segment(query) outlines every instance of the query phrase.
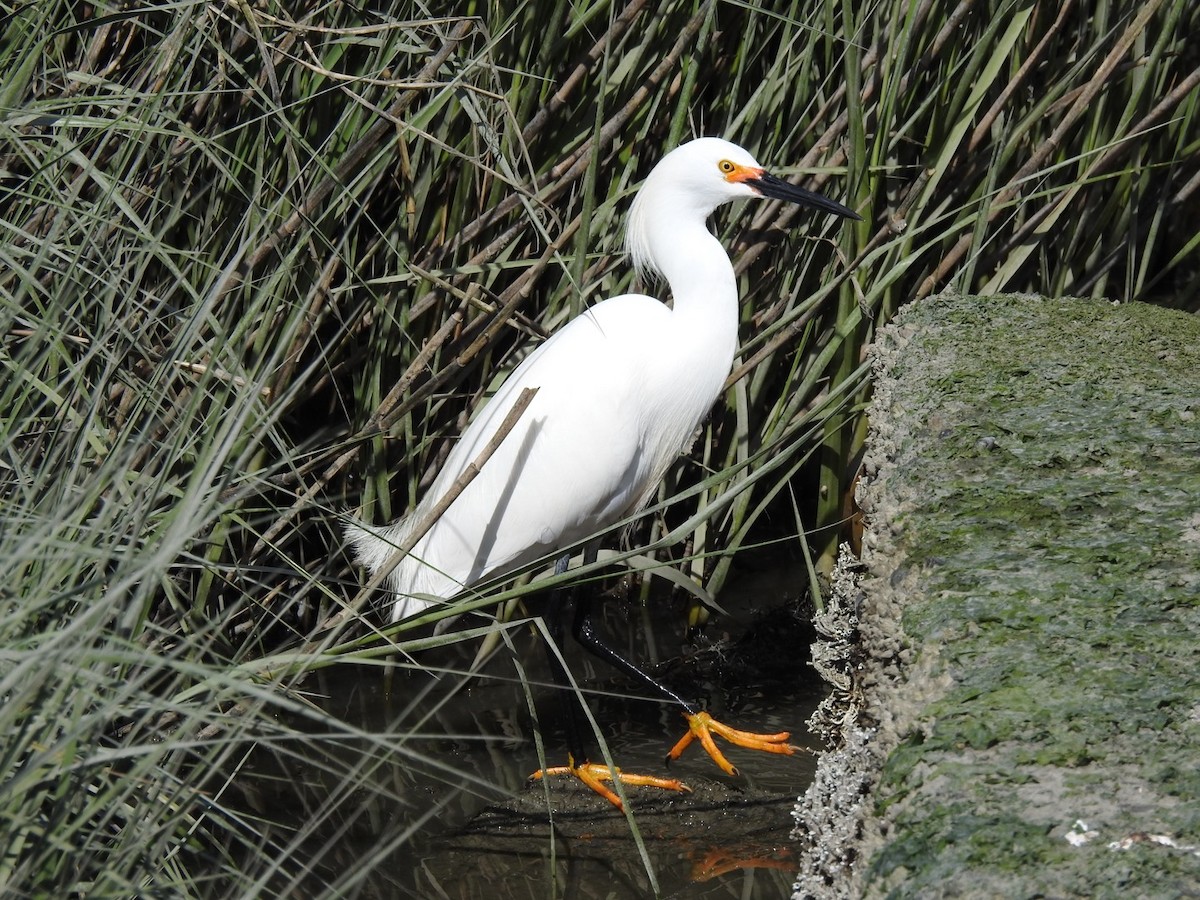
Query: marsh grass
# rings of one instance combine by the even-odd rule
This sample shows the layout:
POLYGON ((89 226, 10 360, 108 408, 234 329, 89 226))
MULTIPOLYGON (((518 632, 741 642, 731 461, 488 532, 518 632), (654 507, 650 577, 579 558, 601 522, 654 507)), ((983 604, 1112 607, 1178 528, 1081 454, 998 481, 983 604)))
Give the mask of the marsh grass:
MULTIPOLYGON (((768 533, 811 544, 813 585, 832 557, 863 432, 864 345, 902 302, 946 288, 1146 299, 1195 309, 1200 175, 1198 8, 1182 2, 1036 4, 926 0, 867 4, 579 3, 466 4, 444 19, 413 3, 390 15, 340 3, 86 5, 50 0, 1 7, 0 68, 0 492, 0 733, 4 773, 0 888, 15 895, 149 896, 298 890, 354 893, 411 834, 396 832, 346 869, 326 833, 335 803, 317 810, 284 839, 226 796, 251 745, 322 759, 329 782, 366 791, 376 804, 404 803, 404 791, 369 774, 394 754, 429 772, 440 765, 410 739, 426 726, 418 716, 389 734, 368 734, 310 704, 296 686, 313 667, 409 659, 421 647, 521 626, 472 624, 456 636, 430 637, 424 622, 387 627, 380 615, 338 615, 360 592, 340 537, 342 517, 360 508, 374 522, 397 518, 418 498, 467 416, 534 343, 600 297, 639 287, 619 255, 621 218, 639 181, 663 151, 695 133, 727 134, 764 161, 861 211, 864 222, 843 226, 769 203, 717 216, 743 280, 743 347, 724 399, 609 567, 670 561, 699 595, 718 595, 734 552, 768 533), (342 740, 369 747, 354 763, 319 749, 342 740)), ((466 599, 482 615, 529 589, 502 586, 466 599)))

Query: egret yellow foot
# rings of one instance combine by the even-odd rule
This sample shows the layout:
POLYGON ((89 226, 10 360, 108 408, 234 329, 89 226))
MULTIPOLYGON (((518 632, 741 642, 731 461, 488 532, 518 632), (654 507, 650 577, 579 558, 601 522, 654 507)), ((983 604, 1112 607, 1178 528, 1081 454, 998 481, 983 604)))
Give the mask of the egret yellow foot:
POLYGON ((589 763, 576 764, 572 758, 567 765, 547 768, 537 771, 530 776, 531 780, 538 780, 544 777, 564 775, 573 775, 598 794, 623 811, 623 805, 617 794, 602 782, 618 780, 627 785, 655 787, 678 792, 691 792, 690 788, 678 780, 623 772, 618 768, 611 768, 605 764, 589 763))
POLYGON ((668 753, 668 762, 679 758, 685 749, 697 738, 708 754, 722 770, 731 775, 738 775, 737 770, 727 759, 714 742, 713 734, 719 735, 737 746, 778 754, 791 755, 797 751, 795 747, 786 743, 791 733, 762 734, 746 732, 734 729, 715 720, 706 712, 685 715, 689 724, 689 730, 668 753))

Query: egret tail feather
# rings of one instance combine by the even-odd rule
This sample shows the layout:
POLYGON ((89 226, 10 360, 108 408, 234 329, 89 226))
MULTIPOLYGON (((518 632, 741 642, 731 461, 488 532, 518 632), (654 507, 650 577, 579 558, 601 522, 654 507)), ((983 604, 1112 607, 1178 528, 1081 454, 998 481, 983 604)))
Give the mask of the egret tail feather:
MULTIPOLYGON (((395 596, 390 620, 398 621, 410 615, 422 612, 435 604, 429 597, 447 595, 446 579, 433 568, 423 563, 412 553, 408 553, 400 560, 386 578, 386 587, 395 596)), ((345 525, 345 538, 353 551, 355 559, 373 576, 387 565, 411 535, 413 518, 409 516, 387 526, 377 527, 353 520, 345 525)))

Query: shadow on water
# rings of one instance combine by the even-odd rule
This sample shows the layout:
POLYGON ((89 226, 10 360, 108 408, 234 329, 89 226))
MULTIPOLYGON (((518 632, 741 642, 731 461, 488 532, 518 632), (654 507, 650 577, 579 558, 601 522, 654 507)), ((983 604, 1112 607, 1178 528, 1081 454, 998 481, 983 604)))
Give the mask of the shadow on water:
MULTIPOLYGON (((238 774, 236 788, 254 814, 278 824, 277 845, 303 820, 323 823, 300 850, 310 860, 311 882, 290 888, 297 895, 313 894, 357 868, 363 875, 351 894, 367 897, 531 898, 650 897, 655 892, 629 821, 604 800, 570 779, 528 783, 540 762, 528 704, 514 657, 532 682, 545 685, 549 674, 539 637, 523 630, 485 666, 481 677, 463 678, 475 646, 455 645, 422 655, 419 668, 343 668, 317 672, 306 685, 312 700, 358 732, 304 745, 300 754, 265 748, 255 752, 238 774)), ((810 626, 794 604, 755 614, 750 603, 796 590, 799 572, 778 570, 741 579, 741 591, 727 591, 721 601, 731 615, 710 629, 708 645, 682 653, 654 671, 684 695, 702 697, 715 716, 737 727, 766 732, 789 730, 800 752, 790 757, 729 748, 740 776, 726 777, 695 744, 666 771, 663 757, 686 728, 677 709, 626 694, 627 687, 608 668, 569 646, 565 652, 614 759, 626 771, 678 777, 693 789, 687 794, 627 787, 630 807, 662 896, 685 898, 777 898, 789 894, 795 867, 790 855, 791 809, 811 779, 815 762, 804 723, 821 697, 807 665, 810 626)), ((678 651, 682 643, 679 612, 659 603, 663 615, 649 627, 628 624, 629 611, 615 602, 606 605, 606 629, 619 645, 645 659, 648 639, 678 651)), ((548 764, 565 763, 561 697, 546 685, 533 691, 548 764)))

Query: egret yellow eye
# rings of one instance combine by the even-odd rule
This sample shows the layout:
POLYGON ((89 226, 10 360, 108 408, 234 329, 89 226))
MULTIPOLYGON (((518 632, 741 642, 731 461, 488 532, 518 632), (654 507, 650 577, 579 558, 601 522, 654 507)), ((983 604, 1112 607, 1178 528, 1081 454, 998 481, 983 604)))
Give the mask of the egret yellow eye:
POLYGON ((736 164, 728 160, 723 160, 718 163, 718 166, 721 172, 727 175, 733 173, 737 168, 736 164))

